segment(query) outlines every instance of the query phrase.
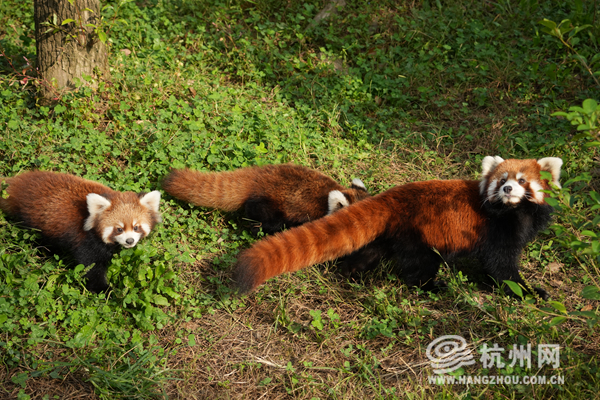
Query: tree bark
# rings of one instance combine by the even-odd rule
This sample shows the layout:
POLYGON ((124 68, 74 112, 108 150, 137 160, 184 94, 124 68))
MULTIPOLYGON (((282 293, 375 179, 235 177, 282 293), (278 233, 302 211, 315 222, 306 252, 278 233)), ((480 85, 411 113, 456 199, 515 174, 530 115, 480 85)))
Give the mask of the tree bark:
POLYGON ((93 26, 85 26, 89 24, 98 25, 100 21, 100 5, 99 0, 73 0, 73 5, 67 0, 34 0, 34 14, 38 72, 42 83, 39 94, 40 103, 51 103, 56 100, 66 91, 73 91, 77 85, 77 81, 97 89, 98 80, 107 74, 107 49, 105 43, 99 40, 93 26), (76 21, 61 25, 67 18, 76 21), (84 75, 92 78, 84 79, 84 75))

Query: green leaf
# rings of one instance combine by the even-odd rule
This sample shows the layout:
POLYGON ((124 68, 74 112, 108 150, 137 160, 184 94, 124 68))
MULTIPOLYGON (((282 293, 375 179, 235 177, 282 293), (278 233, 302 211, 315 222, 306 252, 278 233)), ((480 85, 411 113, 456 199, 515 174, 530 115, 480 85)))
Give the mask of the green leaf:
POLYGON ((582 291, 581 296, 586 299, 593 300, 600 300, 600 289, 596 286, 586 286, 582 291))
POLYGON ((584 111, 588 114, 590 114, 596 111, 598 107, 598 103, 593 99, 585 99, 582 104, 584 111))
POLYGON ((153 298, 154 303, 158 305, 164 306, 168 306, 169 304, 167 298, 161 295, 155 294, 153 298))
POLYGON ((550 197, 546 197, 548 198, 545 198, 546 203, 551 206, 555 208, 557 208, 558 207, 560 203, 555 199, 550 197))
POLYGON ((61 25, 65 25, 69 23, 75 22, 75 20, 73 19, 68 18, 68 19, 63 20, 61 24, 61 25))
POLYGON ((548 305, 549 304, 557 310, 562 313, 566 314, 566 308, 562 303, 555 301, 548 301, 548 305))
POLYGON ((583 230, 581 233, 582 235, 587 236, 593 237, 596 238, 597 236, 597 234, 595 232, 587 230, 583 230))
POLYGON ((521 287, 516 283, 512 281, 508 280, 504 280, 503 282, 508 285, 511 290, 518 296, 522 298, 523 298, 523 292, 521 287))
POLYGON ((544 18, 543 20, 539 21, 538 20, 538 24, 542 25, 550 30, 551 30, 555 29, 557 25, 556 24, 555 22, 544 18))
POLYGON ((567 317, 564 317, 560 316, 554 318, 550 321, 549 326, 555 326, 564 323, 567 319, 567 317))
POLYGON ((569 314, 576 316, 582 316, 588 318, 599 318, 600 316, 597 312, 593 311, 575 311, 569 314))

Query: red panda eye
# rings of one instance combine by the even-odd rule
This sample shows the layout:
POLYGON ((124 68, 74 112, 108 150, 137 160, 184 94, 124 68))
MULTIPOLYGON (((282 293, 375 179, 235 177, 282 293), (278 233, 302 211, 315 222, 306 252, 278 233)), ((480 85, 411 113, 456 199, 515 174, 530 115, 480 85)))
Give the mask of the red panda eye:
POLYGON ((518 180, 518 183, 522 185, 526 182, 525 179, 522 178, 518 180))
POLYGON ((500 182, 501 186, 502 185, 506 183, 506 179, 501 179, 500 182))
POLYGON ((134 228, 133 228, 135 232, 137 232, 139 228, 137 227, 139 226, 134 226, 134 228))
POLYGON ((123 229, 119 227, 117 229, 116 227, 116 231, 119 233, 122 233, 123 231, 123 229))

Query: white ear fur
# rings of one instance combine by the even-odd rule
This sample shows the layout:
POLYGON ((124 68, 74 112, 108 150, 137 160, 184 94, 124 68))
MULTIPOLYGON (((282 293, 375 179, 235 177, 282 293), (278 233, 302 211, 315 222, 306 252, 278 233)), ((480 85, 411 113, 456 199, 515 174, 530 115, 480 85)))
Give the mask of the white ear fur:
POLYGON ((146 194, 140 198, 140 204, 145 207, 152 211, 157 212, 159 211, 159 206, 161 195, 159 191, 156 190, 146 194))
POLYGON ((102 196, 98 194, 94 193, 89 193, 86 197, 86 201, 88 209, 90 215, 85 221, 84 226, 84 230, 88 231, 92 229, 96 217, 106 210, 112 204, 109 200, 102 196))
POLYGON ((561 186, 559 182, 560 174, 561 167, 563 163, 562 159, 555 157, 548 157, 540 159, 537 161, 543 171, 551 172, 553 182, 559 189, 561 186))
POLYGON ((487 156, 483 159, 482 164, 482 177, 485 177, 494 169, 501 163, 505 160, 498 156, 487 156))
POLYGON ((331 214, 341 208, 349 205, 347 198, 343 194, 343 193, 338 190, 334 190, 329 193, 328 200, 328 215, 331 214))
POLYGON ((352 185, 364 189, 366 192, 366 188, 363 182, 358 178, 354 178, 352 181, 352 185))

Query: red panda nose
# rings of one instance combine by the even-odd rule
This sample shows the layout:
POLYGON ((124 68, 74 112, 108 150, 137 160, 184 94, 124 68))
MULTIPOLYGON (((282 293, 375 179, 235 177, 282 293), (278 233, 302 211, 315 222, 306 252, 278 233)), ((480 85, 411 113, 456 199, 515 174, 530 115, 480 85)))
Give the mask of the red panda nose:
POLYGON ((126 243, 130 245, 134 243, 134 239, 132 238, 128 238, 127 240, 126 238, 126 243))
POLYGON ((505 186, 503 189, 504 192, 508 194, 510 194, 510 193, 512 190, 512 186, 505 186))

